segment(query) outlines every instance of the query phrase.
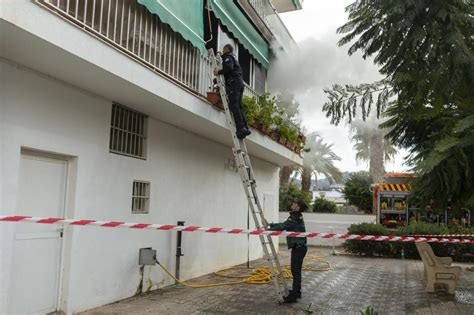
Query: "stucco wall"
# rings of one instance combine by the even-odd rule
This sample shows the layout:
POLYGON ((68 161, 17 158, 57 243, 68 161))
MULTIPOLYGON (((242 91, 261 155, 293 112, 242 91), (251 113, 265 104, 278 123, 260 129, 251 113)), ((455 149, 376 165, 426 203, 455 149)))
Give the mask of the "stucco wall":
MULTIPOLYGON (((172 224, 181 219, 190 225, 247 228, 247 204, 238 174, 225 169, 224 165, 232 155, 230 148, 210 141, 162 122, 156 117, 149 117, 148 156, 146 161, 108 153, 111 106, 112 101, 79 89, 23 67, 0 59, 0 148, 0 214, 22 214, 16 212, 20 154, 21 147, 53 152, 75 157, 76 171, 73 205, 65 211, 68 218, 74 218, 172 224), (132 214, 130 209, 132 183, 134 179, 151 181, 150 213, 146 215, 132 214)), ((78 227, 66 227, 64 241, 65 253, 61 303, 63 311, 75 312, 112 302, 135 294, 141 278, 138 263, 138 248, 150 246, 158 250, 158 258, 174 270, 175 233, 164 232, 78 227)), ((258 240, 254 237, 248 245, 247 236, 204 235, 184 233, 181 278, 187 279, 246 261, 249 245, 251 259, 261 256, 258 240)), ((269 222, 278 220, 278 166, 253 158, 260 194, 273 195, 272 208, 267 210, 269 222)), ((11 248, 16 224, 4 223, 0 225, 0 251, 0 314, 7 295, 9 283, 16 280, 8 277, 11 266, 11 248)), ((156 285, 163 286, 172 282, 156 267, 148 267, 144 274, 156 285)), ((123 104, 133 108, 135 104, 123 104)))

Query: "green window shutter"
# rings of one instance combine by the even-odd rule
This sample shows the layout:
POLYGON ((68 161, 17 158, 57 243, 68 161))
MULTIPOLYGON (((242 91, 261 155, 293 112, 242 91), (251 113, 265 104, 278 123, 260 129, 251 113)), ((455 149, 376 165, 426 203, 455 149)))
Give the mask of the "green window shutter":
POLYGON ((230 0, 208 0, 208 4, 216 16, 233 34, 246 49, 267 69, 269 65, 268 53, 269 55, 269 47, 265 40, 260 35, 235 3, 230 0))
POLYGON ((204 40, 203 2, 203 0, 138 0, 139 3, 143 5, 152 13, 158 15, 158 16, 162 22, 168 24, 176 32, 182 35, 184 39, 189 41, 200 50, 203 55, 206 51, 204 40))

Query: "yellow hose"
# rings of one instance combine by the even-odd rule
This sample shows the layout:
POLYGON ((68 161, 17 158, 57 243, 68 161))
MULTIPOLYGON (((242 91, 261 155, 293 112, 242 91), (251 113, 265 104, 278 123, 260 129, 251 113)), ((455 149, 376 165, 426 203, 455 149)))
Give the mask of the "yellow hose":
MULTIPOLYGON (((232 267, 220 270, 214 273, 216 276, 233 279, 243 279, 239 281, 204 284, 194 284, 196 285, 189 284, 178 279, 165 267, 157 261, 158 265, 174 280, 181 285, 191 288, 205 288, 219 286, 243 284, 266 284, 272 282, 272 274, 270 268, 261 266, 251 267, 253 268, 239 267, 232 267), (226 274, 225 272, 230 270, 250 270, 250 275, 238 275, 226 274)), ((328 266, 321 268, 315 268, 308 265, 303 265, 302 271, 321 272, 332 270, 329 262, 322 259, 328 256, 327 254, 323 253, 316 256, 313 255, 305 257, 305 260, 314 260, 325 264, 328 266)), ((283 276, 287 279, 292 279, 292 273, 291 275, 290 265, 284 265, 282 268, 283 276)), ((277 271, 275 267, 275 274, 277 271)))

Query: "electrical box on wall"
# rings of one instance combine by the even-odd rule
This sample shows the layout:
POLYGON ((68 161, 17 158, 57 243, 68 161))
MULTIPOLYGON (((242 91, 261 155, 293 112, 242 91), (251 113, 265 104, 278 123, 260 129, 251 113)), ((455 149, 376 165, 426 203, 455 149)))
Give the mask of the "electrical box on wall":
POLYGON ((148 248, 140 248, 139 253, 139 265, 155 265, 156 251, 150 247, 148 248))

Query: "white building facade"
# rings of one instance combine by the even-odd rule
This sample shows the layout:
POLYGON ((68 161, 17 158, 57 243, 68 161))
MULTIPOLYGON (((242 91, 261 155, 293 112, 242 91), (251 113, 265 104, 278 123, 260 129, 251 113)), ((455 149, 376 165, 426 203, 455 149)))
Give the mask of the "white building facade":
MULTIPOLYGON (((210 63, 200 51, 141 3, 146 1, 3 0, 0 15, 1 44, 0 79, 0 216, 9 215, 120 221, 127 222, 173 224, 183 220, 188 225, 247 229, 247 204, 238 173, 233 166, 230 135, 222 112, 209 105, 204 96, 210 85, 210 63)), ((174 271, 176 233, 144 230, 84 227, 0 222, 0 314, 22 314, 61 311, 68 313, 83 311, 174 283, 156 266, 138 266, 139 248, 153 247, 162 263, 174 271)), ((248 237, 184 233, 183 238, 183 257, 181 261, 181 279, 188 279, 261 257, 262 253, 257 239, 248 237)), ((266 215, 270 221, 278 221, 278 199, 279 167, 291 164, 301 164, 302 157, 254 130, 247 141, 266 215)), ((238 0, 234 5, 247 17, 266 43, 277 31, 266 24, 258 3, 274 10, 268 1, 252 1, 240 5, 238 0), (253 21, 251 14, 262 19, 253 21)), ((259 59, 248 57, 246 93, 261 94, 265 89, 265 71, 259 59)), ((218 17, 213 15, 220 39, 226 34, 243 51, 246 47, 218 17)), ((289 36, 282 27, 277 37, 289 36)), ((223 44, 218 38, 213 45, 223 44)), ((207 14, 205 1, 202 12, 207 14)))

